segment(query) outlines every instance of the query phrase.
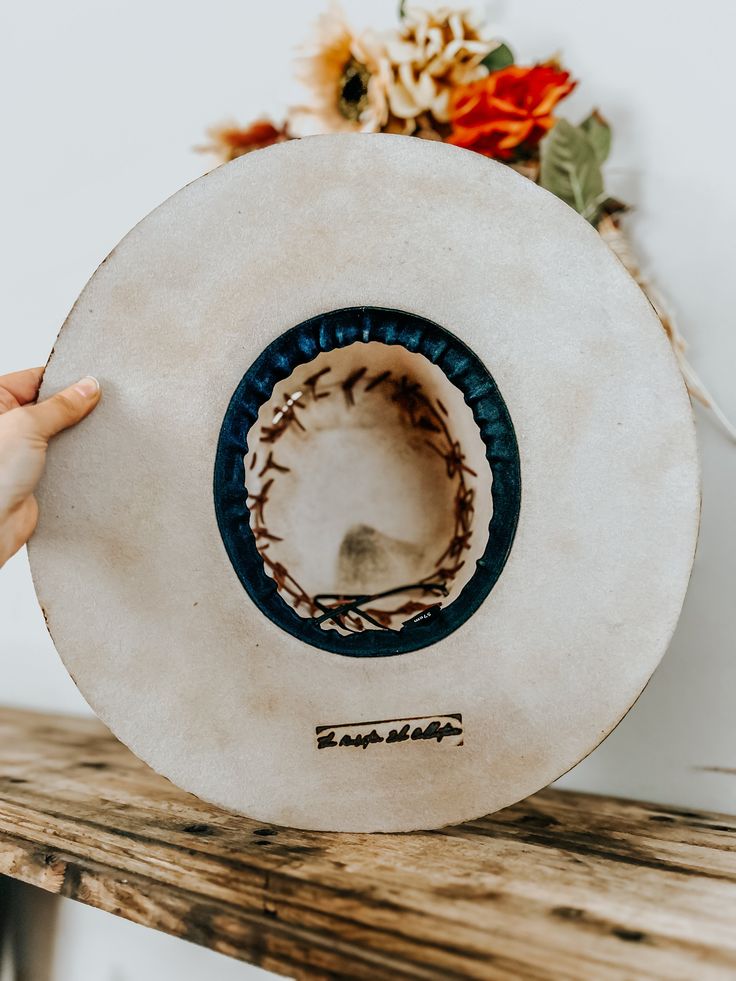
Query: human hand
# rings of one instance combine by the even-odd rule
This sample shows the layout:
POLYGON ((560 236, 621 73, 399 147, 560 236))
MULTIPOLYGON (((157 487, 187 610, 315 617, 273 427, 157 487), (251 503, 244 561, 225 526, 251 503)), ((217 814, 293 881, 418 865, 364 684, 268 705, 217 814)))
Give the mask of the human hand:
POLYGON ((0 376, 0 567, 26 542, 35 529, 38 516, 38 505, 33 493, 42 473, 49 439, 84 418, 100 401, 100 385, 94 378, 88 377, 39 403, 34 404, 43 374, 44 368, 35 368, 0 376))

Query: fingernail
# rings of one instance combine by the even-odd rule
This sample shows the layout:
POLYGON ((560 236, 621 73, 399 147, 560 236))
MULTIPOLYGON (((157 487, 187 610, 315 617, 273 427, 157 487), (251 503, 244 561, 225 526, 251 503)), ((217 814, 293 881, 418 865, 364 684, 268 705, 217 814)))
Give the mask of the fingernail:
POLYGON ((73 388, 86 399, 94 396, 100 391, 100 385, 96 378, 91 376, 87 376, 80 380, 73 388))

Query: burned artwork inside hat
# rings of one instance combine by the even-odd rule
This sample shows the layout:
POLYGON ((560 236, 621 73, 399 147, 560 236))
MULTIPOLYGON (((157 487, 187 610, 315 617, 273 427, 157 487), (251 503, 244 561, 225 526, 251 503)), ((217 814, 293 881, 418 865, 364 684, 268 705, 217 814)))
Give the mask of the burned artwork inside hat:
POLYGON ((451 332, 423 318, 396 310, 366 307, 331 311, 292 328, 270 345, 244 376, 228 408, 220 439, 215 475, 215 498, 220 530, 240 580, 264 613, 290 633, 320 648, 349 656, 394 655, 435 643, 462 623, 483 601, 500 574, 513 540, 521 500, 518 449, 509 413, 487 368, 451 332))

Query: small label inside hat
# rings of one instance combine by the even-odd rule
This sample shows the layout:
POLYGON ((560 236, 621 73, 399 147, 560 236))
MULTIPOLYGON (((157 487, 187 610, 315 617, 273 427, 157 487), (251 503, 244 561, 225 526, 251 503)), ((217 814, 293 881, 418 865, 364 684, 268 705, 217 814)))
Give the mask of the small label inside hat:
POLYGON ((403 622, 402 629, 407 629, 434 621, 438 616, 441 610, 441 604, 438 603, 431 606, 403 622))
POLYGON ((462 746, 464 735, 462 717, 460 713, 451 714, 336 725, 322 725, 315 728, 317 749, 340 748, 357 748, 365 750, 370 746, 379 746, 411 745, 421 742, 439 746, 462 746))

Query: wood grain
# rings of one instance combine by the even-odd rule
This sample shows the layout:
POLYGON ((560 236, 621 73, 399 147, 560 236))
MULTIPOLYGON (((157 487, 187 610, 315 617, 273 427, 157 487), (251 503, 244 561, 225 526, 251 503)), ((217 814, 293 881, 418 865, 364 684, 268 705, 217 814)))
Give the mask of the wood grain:
POLYGON ((707 813, 551 790, 482 820, 438 832, 385 835, 311 833, 264 825, 217 809, 176 788, 142 764, 97 721, 5 709, 0 711, 0 872, 288 976, 304 979, 574 979, 736 979, 736 819, 707 813))

